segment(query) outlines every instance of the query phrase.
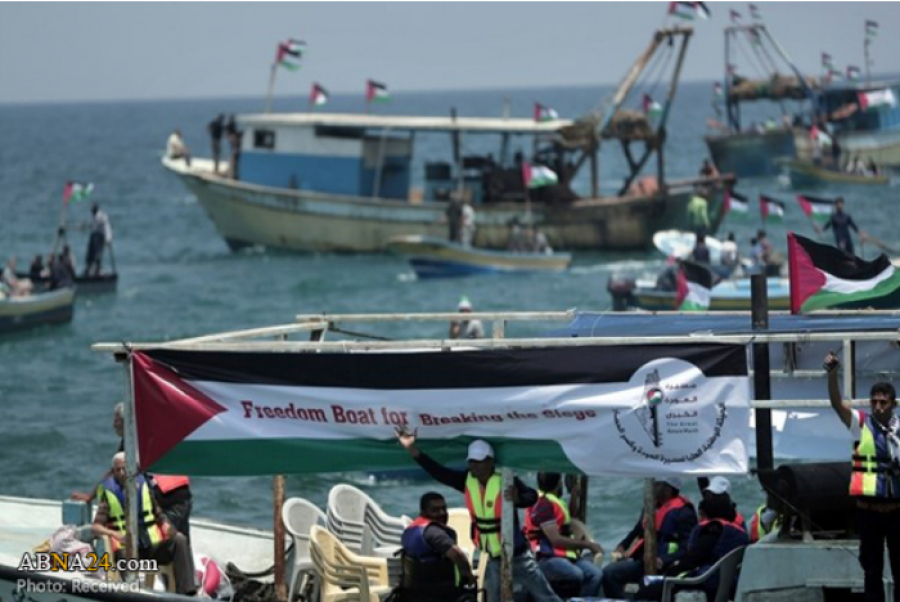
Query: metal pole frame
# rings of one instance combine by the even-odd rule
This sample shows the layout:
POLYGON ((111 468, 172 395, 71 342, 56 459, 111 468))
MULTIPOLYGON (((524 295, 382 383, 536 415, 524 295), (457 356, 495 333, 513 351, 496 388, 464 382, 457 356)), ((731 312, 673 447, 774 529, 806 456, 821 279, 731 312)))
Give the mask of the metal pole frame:
MULTIPOLYGON (((124 366, 126 374, 126 388, 123 417, 124 421, 124 429, 123 434, 126 459, 126 478, 125 495, 127 511, 126 516, 126 559, 138 559, 138 506, 136 496, 136 480, 139 473, 139 460, 133 389, 133 367, 132 356, 129 351, 124 359, 124 366)), ((134 582, 137 578, 136 572, 130 572, 125 575, 126 582, 134 582)))

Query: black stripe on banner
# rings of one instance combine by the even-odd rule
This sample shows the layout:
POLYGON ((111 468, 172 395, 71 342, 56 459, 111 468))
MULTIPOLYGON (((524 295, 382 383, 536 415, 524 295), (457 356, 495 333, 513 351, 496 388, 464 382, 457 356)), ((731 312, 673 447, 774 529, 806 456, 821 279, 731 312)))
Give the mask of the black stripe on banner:
POLYGON ((697 345, 630 346, 592 346, 445 352, 387 353, 278 353, 210 352, 175 350, 154 350, 145 352, 148 356, 172 369, 186 379, 236 383, 399 390, 477 388, 628 382, 635 371, 650 361, 661 358, 680 358, 696 366, 707 376, 747 376, 747 366, 744 347, 739 345, 697 345))

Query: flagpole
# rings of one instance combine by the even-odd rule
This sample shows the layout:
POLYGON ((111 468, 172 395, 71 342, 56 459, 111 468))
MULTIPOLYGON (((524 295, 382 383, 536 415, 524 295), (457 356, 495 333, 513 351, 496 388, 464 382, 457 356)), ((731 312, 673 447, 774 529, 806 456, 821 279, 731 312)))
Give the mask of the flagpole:
POLYGON ((870 38, 866 35, 864 43, 864 49, 866 72, 866 84, 869 85, 870 83, 870 63, 869 54, 870 38))
POLYGON ((266 97, 265 109, 265 113, 271 113, 271 104, 278 63, 273 63, 271 69, 267 92, 266 97))

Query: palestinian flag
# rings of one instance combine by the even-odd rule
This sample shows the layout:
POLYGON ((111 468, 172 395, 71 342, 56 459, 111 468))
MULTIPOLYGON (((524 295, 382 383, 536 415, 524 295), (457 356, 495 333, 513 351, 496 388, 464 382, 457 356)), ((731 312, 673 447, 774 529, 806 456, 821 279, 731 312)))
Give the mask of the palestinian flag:
POLYGON ((642 107, 644 113, 648 119, 653 119, 659 117, 662 113, 662 106, 657 102, 652 99, 650 95, 645 93, 643 96, 642 107))
POLYGON ((793 233, 788 233, 788 253, 790 280, 791 311, 796 314, 850 304, 855 307, 865 306, 862 302, 892 294, 900 289, 900 274, 884 253, 870 262, 846 253, 833 246, 822 244, 793 233))
POLYGON ((558 177, 556 173, 548 167, 541 165, 531 165, 527 162, 523 162, 522 167, 523 183, 526 188, 531 189, 558 184, 558 177))
POLYGON ((275 64, 292 71, 298 70, 300 67, 299 61, 306 49, 306 43, 298 40, 290 39, 285 42, 279 43, 276 54, 275 64))
POLYGON ((796 199, 805 215, 811 219, 823 223, 828 222, 833 211, 834 201, 805 195, 797 195, 796 199))
POLYGON ((93 183, 87 182, 72 181, 70 180, 65 183, 63 199, 65 203, 69 203, 71 201, 81 201, 87 199, 91 194, 94 187, 93 183))
POLYGON ((873 38, 877 36, 878 29, 878 25, 877 21, 869 20, 865 20, 865 34, 867 38, 873 38))
POLYGON ((672 1, 669 6, 668 14, 687 20, 692 20, 698 16, 703 19, 708 19, 712 14, 704 2, 680 2, 672 1))
POLYGON ((725 193, 725 215, 734 215, 735 218, 740 219, 746 219, 749 213, 749 203, 747 197, 730 189, 726 188, 725 193))
POLYGON ((534 103, 534 120, 537 122, 542 122, 555 120, 559 118, 558 113, 550 107, 545 106, 539 103, 534 103))
POLYGON ((691 261, 681 260, 677 280, 676 309, 680 311, 705 311, 709 309, 713 277, 711 270, 705 266, 691 261))
POLYGON ((389 93, 385 84, 370 79, 367 80, 366 97, 367 102, 391 102, 391 96, 389 93))
POLYGON ((852 80, 856 80, 860 79, 861 71, 859 67, 851 65, 847 67, 846 73, 847 79, 852 80))
POLYGON ((138 459, 143 469, 196 476, 261 475, 356 471, 408 467, 411 459, 396 440, 395 426, 403 425, 418 432, 417 446, 441 463, 463 460, 468 444, 477 437, 490 441, 502 465, 517 469, 578 472, 590 475, 650 476, 664 474, 741 474, 749 470, 747 443, 750 433, 749 380, 745 345, 682 344, 676 345, 593 346, 434 351, 361 352, 209 351, 156 348, 133 352, 130 364, 138 459), (656 446, 639 423, 642 410, 647 407, 645 384, 652 373, 660 391, 658 419, 663 441, 656 446), (690 390, 691 429, 686 429, 667 411, 684 409, 676 404, 690 390))
POLYGON ((827 70, 833 70, 833 59, 831 55, 822 51, 821 56, 821 62, 823 67, 827 70))
POLYGON ((748 35, 750 39, 751 44, 758 46, 762 45, 761 37, 757 29, 753 29, 748 30, 748 35))
POLYGON ((757 5, 753 4, 749 4, 749 11, 752 19, 757 20, 761 20, 761 16, 758 9, 757 5))
POLYGON ((760 195, 759 198, 761 215, 764 222, 769 221, 778 222, 783 221, 785 209, 785 203, 764 195, 760 195))
POLYGON ((860 109, 866 110, 886 106, 897 106, 897 100, 891 88, 885 88, 885 89, 866 92, 857 92, 860 109))
POLYGON ((736 22, 740 20, 742 18, 740 13, 732 9, 731 11, 730 9, 730 18, 732 22, 736 22))
POLYGON ((317 83, 313 83, 310 94, 309 102, 312 107, 325 105, 328 101, 329 95, 326 89, 317 83))

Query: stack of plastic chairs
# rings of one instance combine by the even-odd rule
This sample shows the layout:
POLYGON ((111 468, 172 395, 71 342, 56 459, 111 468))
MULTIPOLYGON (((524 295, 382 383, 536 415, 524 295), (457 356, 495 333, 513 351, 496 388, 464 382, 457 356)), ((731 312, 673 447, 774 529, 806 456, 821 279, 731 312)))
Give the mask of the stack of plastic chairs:
POLYGON ((310 531, 315 524, 323 527, 328 523, 325 513, 312 503, 302 498, 289 498, 282 507, 282 520, 285 528, 292 538, 294 546, 293 551, 294 562, 290 577, 289 586, 288 602, 292 602, 297 595, 305 591, 314 568, 310 550, 310 531))
POLYGON ((350 550, 339 541, 336 536, 318 525, 313 525, 310 532, 310 550, 316 573, 321 584, 320 597, 321 602, 380 602, 392 591, 388 583, 388 572, 386 559, 361 557, 350 550))
POLYGON ((334 486, 329 493, 327 513, 327 528, 333 533, 348 547, 363 554, 373 554, 377 548, 400 548, 403 533, 410 519, 394 517, 386 514, 374 500, 362 491, 350 485, 340 484, 334 486))

